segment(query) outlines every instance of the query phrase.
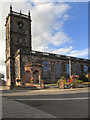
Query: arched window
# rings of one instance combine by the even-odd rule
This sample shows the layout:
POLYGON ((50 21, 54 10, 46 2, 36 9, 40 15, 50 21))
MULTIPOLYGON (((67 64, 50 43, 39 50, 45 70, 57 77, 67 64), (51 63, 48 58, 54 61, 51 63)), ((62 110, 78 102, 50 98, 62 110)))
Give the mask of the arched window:
POLYGON ((48 61, 44 61, 43 64, 43 78, 49 78, 49 65, 48 61))
POLYGON ((30 83, 30 81, 31 75, 29 70, 28 69, 25 73, 25 77, 26 83, 30 83))
POLYGON ((82 64, 81 63, 80 68, 81 74, 85 73, 84 72, 84 65, 82 64))
POLYGON ((84 66, 84 73, 87 74, 87 70, 88 68, 85 64, 84 66))
POLYGON ((80 69, 78 63, 76 66, 76 75, 79 75, 80 73, 80 69))
POLYGON ((67 73, 69 76, 69 64, 67 64, 67 73))
POLYGON ((56 63, 55 66, 55 71, 56 79, 59 79, 61 76, 61 72, 60 63, 56 63))

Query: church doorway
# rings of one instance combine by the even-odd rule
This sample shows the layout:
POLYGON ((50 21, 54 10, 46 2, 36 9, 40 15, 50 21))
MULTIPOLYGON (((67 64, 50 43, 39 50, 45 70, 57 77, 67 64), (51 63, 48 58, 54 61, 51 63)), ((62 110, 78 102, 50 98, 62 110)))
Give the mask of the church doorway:
POLYGON ((33 73, 33 77, 34 81, 33 82, 37 84, 39 84, 39 71, 37 70, 36 69, 33 73))

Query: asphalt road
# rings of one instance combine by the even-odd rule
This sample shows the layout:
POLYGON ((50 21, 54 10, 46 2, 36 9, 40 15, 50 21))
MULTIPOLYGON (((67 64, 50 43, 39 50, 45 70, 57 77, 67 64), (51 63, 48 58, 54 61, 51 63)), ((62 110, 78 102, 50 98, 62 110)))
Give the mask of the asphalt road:
POLYGON ((29 106, 31 106, 38 109, 42 111, 50 114, 58 118, 88 118, 88 93, 77 93, 75 94, 66 94, 50 95, 36 95, 20 96, 7 96, 7 98, 12 99, 12 100, 20 102, 25 104, 29 106))

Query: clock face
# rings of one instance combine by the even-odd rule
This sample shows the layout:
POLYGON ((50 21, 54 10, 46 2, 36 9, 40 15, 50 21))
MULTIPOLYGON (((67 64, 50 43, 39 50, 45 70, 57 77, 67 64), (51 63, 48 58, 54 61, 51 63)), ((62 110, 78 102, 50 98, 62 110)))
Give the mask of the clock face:
POLYGON ((21 31, 23 31, 23 22, 19 21, 18 24, 18 29, 21 31))

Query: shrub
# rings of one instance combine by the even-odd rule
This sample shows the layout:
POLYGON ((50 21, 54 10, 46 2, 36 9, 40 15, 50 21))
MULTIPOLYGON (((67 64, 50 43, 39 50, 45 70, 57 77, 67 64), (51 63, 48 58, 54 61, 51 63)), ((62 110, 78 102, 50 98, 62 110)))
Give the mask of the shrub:
POLYGON ((76 83, 83 83, 83 81, 81 80, 76 80, 76 83))
POLYGON ((86 74, 81 74, 79 78, 81 80, 84 82, 88 82, 88 80, 85 75, 86 74))
POLYGON ((86 77, 88 80, 89 82, 90 80, 90 74, 87 74, 86 77))
POLYGON ((90 82, 83 82, 83 84, 90 84, 90 82))
POLYGON ((63 80, 65 80, 65 77, 63 76, 60 78, 63 80))
POLYGON ((56 82, 59 83, 60 79, 56 82))
POLYGON ((56 84, 58 84, 60 80, 63 80, 65 85, 66 81, 65 78, 66 77, 62 76, 61 79, 58 80, 56 84))
POLYGON ((64 84, 66 84, 66 80, 64 80, 64 84))

